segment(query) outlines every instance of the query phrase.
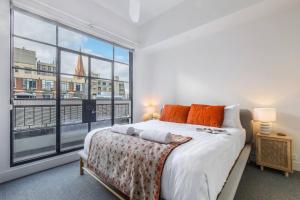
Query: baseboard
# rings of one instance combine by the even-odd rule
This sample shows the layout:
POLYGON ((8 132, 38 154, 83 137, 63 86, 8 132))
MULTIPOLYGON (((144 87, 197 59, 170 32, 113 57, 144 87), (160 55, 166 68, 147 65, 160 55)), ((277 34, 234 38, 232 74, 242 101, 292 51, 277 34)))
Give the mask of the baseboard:
POLYGON ((65 154, 47 159, 27 164, 21 166, 13 167, 9 169, 6 171, 0 173, 0 183, 6 182, 12 180, 29 175, 35 173, 52 168, 72 162, 79 160, 79 156, 77 150, 76 152, 72 152, 67 154, 65 154))
POLYGON ((294 171, 300 171, 300 162, 298 162, 294 161, 293 164, 294 171))

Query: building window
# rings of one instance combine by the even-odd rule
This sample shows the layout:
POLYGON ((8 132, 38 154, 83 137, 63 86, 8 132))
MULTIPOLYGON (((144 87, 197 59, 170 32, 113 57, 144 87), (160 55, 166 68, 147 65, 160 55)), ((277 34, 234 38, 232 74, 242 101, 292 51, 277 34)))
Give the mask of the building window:
POLYGON ((54 81, 44 80, 42 80, 42 89, 45 90, 52 91, 50 90, 54 89, 54 81))
POLYGON ((81 89, 81 85, 80 84, 76 84, 76 91, 78 92, 83 91, 81 89))
POLYGON ((36 80, 28 79, 23 79, 23 89, 27 90, 31 90, 36 89, 36 80))
POLYGON ((69 84, 65 82, 61 82, 61 88, 60 88, 62 92, 67 92, 69 89, 69 84))

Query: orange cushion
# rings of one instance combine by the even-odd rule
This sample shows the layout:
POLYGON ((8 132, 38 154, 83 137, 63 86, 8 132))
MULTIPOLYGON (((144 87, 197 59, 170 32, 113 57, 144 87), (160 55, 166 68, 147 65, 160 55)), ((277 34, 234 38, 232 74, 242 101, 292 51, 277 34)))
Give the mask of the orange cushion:
POLYGON ((226 106, 215 106, 196 104, 192 104, 190 110, 187 121, 187 123, 201 125, 216 127, 221 127, 224 119, 224 107, 226 106))
POLYGON ((161 121, 165 121, 179 123, 186 123, 190 108, 190 106, 174 105, 165 105, 162 111, 160 119, 161 121))

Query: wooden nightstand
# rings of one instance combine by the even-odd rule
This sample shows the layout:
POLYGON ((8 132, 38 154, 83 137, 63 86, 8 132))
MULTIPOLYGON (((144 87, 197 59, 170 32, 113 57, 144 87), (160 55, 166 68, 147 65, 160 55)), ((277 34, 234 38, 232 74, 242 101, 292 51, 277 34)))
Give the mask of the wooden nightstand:
POLYGON ((261 171, 265 167, 269 167, 274 169, 281 170, 285 172, 285 176, 288 177, 289 173, 293 173, 292 160, 292 138, 288 136, 279 136, 276 134, 268 134, 270 135, 262 134, 258 133, 256 137, 256 160, 257 164, 261 166, 261 171))

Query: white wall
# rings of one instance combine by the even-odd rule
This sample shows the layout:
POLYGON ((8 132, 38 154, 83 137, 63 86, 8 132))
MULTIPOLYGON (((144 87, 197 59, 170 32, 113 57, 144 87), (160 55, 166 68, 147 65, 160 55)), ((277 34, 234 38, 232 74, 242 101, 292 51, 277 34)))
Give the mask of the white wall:
POLYGON ((10 28, 9 23, 10 19, 9 15, 10 11, 9 0, 5 1, 0 1, 0 41, 1 45, 0 52, 0 92, 1 96, 0 101, 0 125, 1 129, 0 134, 0 173, 9 168, 9 155, 10 141, 9 137, 10 133, 9 106, 9 98, 10 78, 9 73, 10 75, 10 42, 9 38, 10 32, 10 28))
POLYGON ((144 111, 145 103, 149 102, 152 96, 153 95, 148 92, 150 91, 153 74, 151 67, 145 67, 149 62, 149 58, 143 54, 138 51, 136 51, 134 55, 133 77, 133 85, 134 83, 133 92, 133 122, 137 122, 141 120, 144 113, 144 111))
MULTIPOLYGON (((172 73, 171 76, 160 76, 163 74, 167 74, 170 69, 166 67, 156 67, 156 57, 153 59, 150 55, 144 54, 142 50, 138 49, 135 54, 133 77, 133 83, 134 87, 133 90, 133 106, 134 122, 138 122, 141 121, 143 116, 146 112, 146 108, 147 104, 153 104, 155 105, 162 102, 165 98, 170 103, 175 103, 175 78, 172 73)), ((160 62, 163 62, 165 56, 161 56, 160 62)), ((176 60, 176 56, 174 59, 176 60)))
POLYGON ((251 110, 256 107, 265 106, 278 108, 278 117, 275 127, 276 131, 284 132, 292 136, 294 140, 294 153, 298 155, 295 164, 297 169, 300 170, 300 79, 300 4, 291 8, 279 10, 263 17, 251 20, 245 23, 196 38, 189 39, 169 48, 164 46, 160 51, 158 47, 154 52, 146 53, 149 60, 145 66, 153 70, 153 78, 151 83, 152 95, 161 105, 165 103, 174 102, 181 104, 202 103, 228 105, 238 103, 244 108, 251 110))
POLYGON ((197 27, 208 23, 217 19, 238 11, 245 8, 262 1, 263 0, 228 0, 224 1, 214 0, 186 0, 183 1, 172 9, 169 10, 158 17, 144 24, 140 28, 140 46, 144 47, 155 44, 162 41, 180 34, 197 27))

